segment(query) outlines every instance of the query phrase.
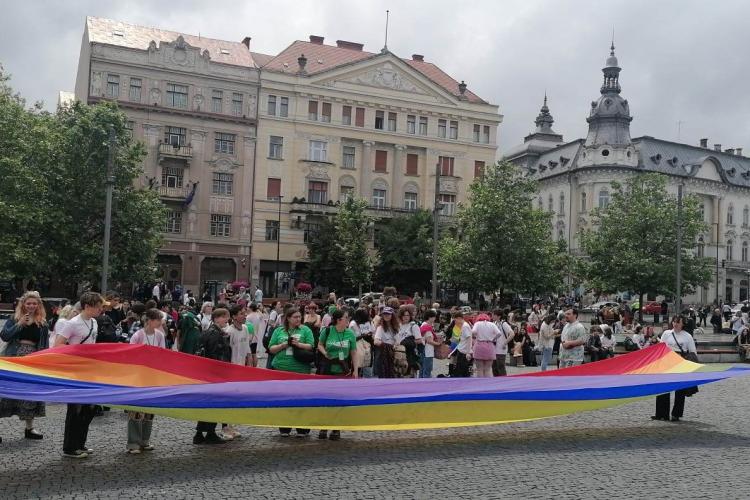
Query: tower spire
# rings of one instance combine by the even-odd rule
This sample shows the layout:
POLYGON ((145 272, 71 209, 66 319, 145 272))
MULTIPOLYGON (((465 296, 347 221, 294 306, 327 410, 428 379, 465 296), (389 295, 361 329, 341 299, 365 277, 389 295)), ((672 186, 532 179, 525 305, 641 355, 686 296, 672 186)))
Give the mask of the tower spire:
POLYGON ((389 10, 386 10, 386 14, 385 35, 384 46, 381 50, 381 53, 385 53, 388 52, 387 42, 388 40, 389 15, 389 10))
POLYGON ((543 104, 538 115, 535 120, 536 128, 536 133, 552 134, 556 133, 552 129, 552 124, 554 123, 554 119, 549 111, 548 104, 548 99, 547 94, 545 89, 543 104))

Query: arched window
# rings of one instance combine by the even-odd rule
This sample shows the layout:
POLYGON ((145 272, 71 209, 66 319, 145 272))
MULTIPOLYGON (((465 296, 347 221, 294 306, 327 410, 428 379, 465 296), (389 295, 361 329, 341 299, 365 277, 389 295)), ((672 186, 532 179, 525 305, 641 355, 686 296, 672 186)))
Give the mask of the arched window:
POLYGON ((726 260, 733 260, 733 240, 729 239, 726 244, 726 260))
POLYGON ((742 243, 741 254, 741 258, 742 262, 748 262, 748 243, 749 242, 745 241, 742 243))
POLYGON ((699 207, 701 219, 703 221, 705 221, 705 204, 703 203, 701 203, 699 207))
POLYGON ((582 192, 581 195, 581 209, 580 207, 581 212, 586 212, 587 208, 587 197, 586 192, 582 192))
POLYGON ((563 228, 559 228, 558 231, 558 240, 560 241, 564 240, 564 230, 563 228))
POLYGON ((538 208, 539 210, 543 210, 543 201, 541 196, 539 196, 538 199, 538 208))
POLYGON ((559 213, 564 215, 565 211, 565 196, 564 192, 560 192, 559 207, 559 213))
POLYGON ((702 236, 698 238, 697 251, 697 256, 702 259, 705 255, 705 243, 703 238, 702 236))
POLYGON ((418 188, 414 183, 410 183, 405 186, 404 191, 404 209, 408 211, 416 211, 418 207, 418 188))
POLYGON ((553 212, 553 198, 552 194, 549 194, 548 201, 548 212, 553 212))
POLYGON ((734 208, 732 204, 729 204, 727 211, 726 221, 727 225, 733 225, 734 221, 733 216, 734 208))
POLYGON ((610 201, 610 196, 608 190, 604 188, 600 190, 599 195, 598 204, 599 208, 606 208, 608 205, 610 201))
POLYGON ((354 198, 357 196, 356 189, 356 182, 353 177, 349 176, 343 176, 339 181, 339 199, 342 203, 350 198, 354 198))
POLYGON ((381 179, 377 179, 372 185, 372 190, 371 207, 378 209, 385 209, 387 205, 387 197, 388 185, 385 181, 381 179))
POLYGON ((750 209, 746 204, 743 210, 743 221, 742 223, 744 227, 747 227, 750 223, 750 209))

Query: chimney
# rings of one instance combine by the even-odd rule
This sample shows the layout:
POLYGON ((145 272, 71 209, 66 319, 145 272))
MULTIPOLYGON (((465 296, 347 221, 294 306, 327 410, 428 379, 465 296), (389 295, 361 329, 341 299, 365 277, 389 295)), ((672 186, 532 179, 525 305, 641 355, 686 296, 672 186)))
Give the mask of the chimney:
POLYGON ((721 149, 721 144, 714 144, 714 151, 719 151, 720 153, 721 149))
POLYGON ((412 60, 415 61, 423 62, 424 60, 424 56, 420 54, 412 54, 412 60))
POLYGON ((742 154, 743 148, 736 148, 735 150, 735 154, 738 156, 742 156, 742 154))
POLYGON ((324 37, 315 35, 310 35, 309 38, 310 43, 316 44, 319 45, 323 45, 324 41, 324 37))
POLYGON ((347 49, 359 51, 361 52, 363 49, 364 45, 360 43, 352 42, 342 40, 338 40, 336 41, 337 47, 347 49))
POLYGON ((249 49, 251 38, 252 37, 247 36, 242 40, 242 44, 243 44, 249 49))
POLYGON ((704 138, 700 139, 700 147, 704 148, 708 148, 708 138, 704 138))
POLYGON ((302 55, 297 59, 299 67, 299 72, 300 74, 304 74, 306 72, 305 68, 307 61, 307 59, 304 54, 300 54, 302 55))
POLYGON ((732 148, 728 148, 723 152, 730 154, 730 155, 734 155, 734 149, 732 148))

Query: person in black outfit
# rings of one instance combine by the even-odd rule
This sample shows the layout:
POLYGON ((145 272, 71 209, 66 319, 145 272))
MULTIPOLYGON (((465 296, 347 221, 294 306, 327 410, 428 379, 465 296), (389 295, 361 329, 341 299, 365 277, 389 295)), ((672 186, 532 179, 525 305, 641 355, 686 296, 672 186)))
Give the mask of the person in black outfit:
MULTIPOLYGON (((228 339, 224 334, 223 329, 227 324, 230 318, 229 310, 218 308, 212 312, 212 324, 201 337, 198 354, 207 358, 227 362, 231 362, 231 347, 228 339)), ((206 422, 198 421, 196 429, 196 433, 193 439, 193 444, 223 444, 227 442, 216 433, 216 422, 206 422)))

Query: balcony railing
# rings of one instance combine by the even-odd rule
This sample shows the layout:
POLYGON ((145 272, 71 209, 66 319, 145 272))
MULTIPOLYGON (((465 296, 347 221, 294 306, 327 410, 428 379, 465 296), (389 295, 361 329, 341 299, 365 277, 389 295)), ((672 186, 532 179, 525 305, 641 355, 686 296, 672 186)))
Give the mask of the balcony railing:
MULTIPOLYGON (((341 202, 335 202, 331 200, 326 203, 318 203, 308 202, 303 196, 302 198, 294 197, 290 204, 290 213, 303 213, 313 215, 327 215, 337 213, 341 202)), ((376 218, 388 218, 400 215, 413 213, 417 210, 400 207, 377 207, 371 205, 367 207, 367 214, 376 218)), ((450 221, 454 219, 454 216, 446 216, 440 215, 441 221, 450 221)))
POLYGON ((179 146, 166 143, 161 143, 159 146, 159 162, 167 158, 185 160, 188 165, 193 156, 192 147, 188 145, 179 146))
POLYGON ((161 197, 178 199, 183 200, 187 197, 191 190, 191 187, 173 187, 159 186, 159 194, 161 197))

